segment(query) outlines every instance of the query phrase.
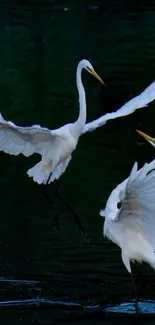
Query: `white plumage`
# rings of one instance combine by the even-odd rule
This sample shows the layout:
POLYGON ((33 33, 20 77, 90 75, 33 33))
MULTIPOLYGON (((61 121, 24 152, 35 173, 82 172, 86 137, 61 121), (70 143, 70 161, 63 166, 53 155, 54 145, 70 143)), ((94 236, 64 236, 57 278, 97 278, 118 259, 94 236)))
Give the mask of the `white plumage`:
POLYGON ((86 104, 85 93, 81 78, 82 69, 86 69, 90 73, 103 84, 104 84, 101 78, 97 75, 89 61, 83 60, 78 63, 76 78, 79 95, 79 103, 80 109, 79 116, 76 122, 65 125, 56 130, 50 130, 46 128, 43 128, 39 125, 34 125, 31 127, 19 127, 9 121, 4 120, 4 119, 0 113, 0 151, 14 155, 22 154, 28 157, 34 153, 40 154, 42 158, 40 162, 26 172, 32 179, 39 184, 46 183, 50 175, 49 183, 59 178, 66 169, 71 158, 71 154, 75 149, 80 135, 83 130, 86 120, 86 104))
POLYGON ((109 239, 118 245, 121 249, 122 259, 128 271, 131 272, 130 260, 140 262, 144 261, 150 264, 155 269, 155 159, 150 163, 146 163, 142 168, 138 170, 137 163, 135 163, 129 177, 115 188, 110 195, 107 201, 105 209, 100 211, 101 216, 105 217, 104 228, 104 235, 109 239))
POLYGON ((50 130, 46 128, 43 128, 39 125, 34 125, 31 127, 20 127, 9 121, 4 120, 4 119, 0 113, 0 150, 13 155, 17 155, 21 153, 26 156, 29 156, 35 153, 41 154, 41 161, 26 172, 33 180, 39 184, 43 183, 44 185, 48 179, 48 183, 52 182, 63 174, 67 167, 71 159, 71 154, 76 148, 79 137, 89 131, 92 131, 105 124, 108 120, 131 114, 137 109, 147 106, 147 104, 155 99, 155 81, 139 95, 132 99, 115 112, 106 114, 95 121, 85 124, 86 120, 86 103, 84 87, 83 87, 81 79, 81 73, 82 69, 85 69, 101 82, 104 83, 98 75, 97 75, 92 66, 86 59, 79 62, 77 69, 77 86, 79 94, 79 99, 80 111, 78 120, 74 123, 67 124, 56 130, 50 130), (49 181, 48 178, 51 173, 49 181))
POLYGON ((95 130, 97 128, 102 126, 106 124, 107 121, 121 117, 129 115, 136 111, 138 109, 148 106, 148 103, 152 102, 155 98, 155 82, 154 82, 148 86, 141 94, 133 98, 126 103, 119 109, 116 112, 108 113, 93 121, 89 123, 85 124, 82 134, 86 133, 87 132, 95 130))
MULTIPOLYGON (((133 113, 138 109, 143 108, 148 106, 148 104, 154 100, 155 100, 155 82, 154 82, 148 86, 141 94, 133 98, 126 103, 120 108, 115 112, 107 113, 99 118, 91 122, 85 124, 83 130, 81 134, 82 135, 88 132, 93 131, 98 128, 104 125, 110 120, 129 115, 133 113)), ((72 157, 70 156, 69 162, 70 161, 72 157)))

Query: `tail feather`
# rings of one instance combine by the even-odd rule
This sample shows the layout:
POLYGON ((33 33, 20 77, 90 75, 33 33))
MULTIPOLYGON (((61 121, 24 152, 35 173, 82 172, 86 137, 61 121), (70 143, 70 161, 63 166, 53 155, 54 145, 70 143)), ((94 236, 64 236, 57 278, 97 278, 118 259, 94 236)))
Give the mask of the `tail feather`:
POLYGON ((39 184, 46 184, 47 181, 49 176, 49 171, 47 171, 44 167, 43 169, 42 162, 37 163, 34 167, 33 167, 27 171, 28 176, 33 178, 34 182, 37 182, 39 184))
POLYGON ((55 167, 53 171, 52 170, 52 164, 48 164, 46 165, 41 161, 38 163, 33 167, 27 171, 28 176, 33 178, 33 181, 38 183, 39 184, 46 184, 50 174, 52 171, 52 174, 48 182, 48 184, 49 184, 55 180, 59 179, 60 177, 65 171, 71 159, 71 154, 67 159, 60 163, 55 167))

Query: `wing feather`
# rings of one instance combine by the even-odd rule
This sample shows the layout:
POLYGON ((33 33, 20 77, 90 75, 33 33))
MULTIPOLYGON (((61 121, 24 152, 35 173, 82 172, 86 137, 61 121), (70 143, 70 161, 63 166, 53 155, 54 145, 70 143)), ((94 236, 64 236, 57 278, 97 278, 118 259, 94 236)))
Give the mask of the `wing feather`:
POLYGON ((57 130, 52 131, 46 128, 42 128, 42 127, 38 125, 34 125, 30 127, 20 127, 9 121, 8 122, 4 120, 1 114, 0 115, 0 150, 13 155, 17 155, 21 153, 26 156, 30 156, 34 153, 38 153, 42 155, 45 155, 48 151, 49 150, 52 143, 57 140, 60 136, 57 130))
POLYGON ((151 169, 155 167, 155 160, 150 164, 146 164, 138 171, 134 178, 132 178, 132 173, 131 173, 126 186, 125 193, 125 197, 122 201, 122 206, 116 221, 121 222, 125 224, 129 227, 133 227, 133 229, 139 231, 140 228, 145 233, 153 245, 155 246, 155 169, 151 169), (132 179, 131 181, 130 176, 132 179))
POLYGON ((134 111, 140 108, 146 107, 148 104, 149 103, 155 99, 155 82, 154 82, 148 86, 141 94, 135 97, 122 106, 122 107, 115 112, 109 113, 108 113, 93 121, 89 123, 85 124, 82 134, 86 133, 86 132, 95 130, 95 129, 104 125, 109 120, 115 119, 116 118, 121 117, 132 114, 134 111))

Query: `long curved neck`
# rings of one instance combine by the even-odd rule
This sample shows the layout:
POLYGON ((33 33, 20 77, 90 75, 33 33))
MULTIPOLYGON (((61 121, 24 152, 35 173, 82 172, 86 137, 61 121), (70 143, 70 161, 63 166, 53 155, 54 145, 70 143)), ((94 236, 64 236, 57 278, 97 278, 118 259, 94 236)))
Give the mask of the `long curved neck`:
POLYGON ((73 125, 72 131, 75 138, 78 138, 82 132, 86 121, 86 102, 85 91, 82 83, 81 76, 82 68, 80 64, 79 64, 77 68, 76 79, 77 86, 79 97, 79 108, 80 106, 79 116, 77 120, 73 125))

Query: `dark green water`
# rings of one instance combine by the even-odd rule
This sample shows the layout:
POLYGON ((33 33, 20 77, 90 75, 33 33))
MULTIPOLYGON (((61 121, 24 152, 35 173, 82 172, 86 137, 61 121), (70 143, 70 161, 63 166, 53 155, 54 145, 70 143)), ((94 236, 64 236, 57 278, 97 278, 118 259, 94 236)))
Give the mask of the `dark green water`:
MULTIPOLYGON (((111 190, 127 176, 135 160, 141 165, 146 161, 153 159, 155 154, 154 148, 139 138, 134 129, 138 128, 154 135, 155 102, 149 108, 143 109, 128 117, 109 122, 104 127, 82 137, 68 169, 61 179, 61 192, 76 210, 91 241, 86 241, 74 226, 73 219, 64 205, 55 200, 60 217, 60 232, 55 232, 52 227, 52 211, 43 194, 43 188, 34 183, 27 177, 26 172, 37 161, 38 157, 15 157, 0 153, 0 275, 0 316, 2 325, 31 324, 87 324, 91 325, 106 324, 133 324, 135 320, 134 316, 127 313, 122 316, 101 311, 110 303, 126 302, 132 298, 132 288, 130 279, 122 263, 119 249, 114 245, 104 240, 102 235, 103 221, 98 212, 103 208, 111 190)), ((153 0, 134 1, 129 0, 79 1, 16 1, 11 4, 0 3, 0 110, 5 118, 19 125, 41 124, 52 129, 76 119, 78 112, 78 102, 75 81, 76 65, 81 58, 88 58, 107 85, 106 89, 85 72, 82 76, 87 94, 88 122, 106 113, 117 109, 131 98, 139 93, 155 79, 155 4, 153 0)), ((142 267, 133 266, 137 287, 141 287, 142 282, 140 274, 142 269, 144 282, 141 299, 155 299, 155 275, 148 265, 142 267)), ((147 316, 140 318, 140 324, 154 324, 154 319, 147 316)))

